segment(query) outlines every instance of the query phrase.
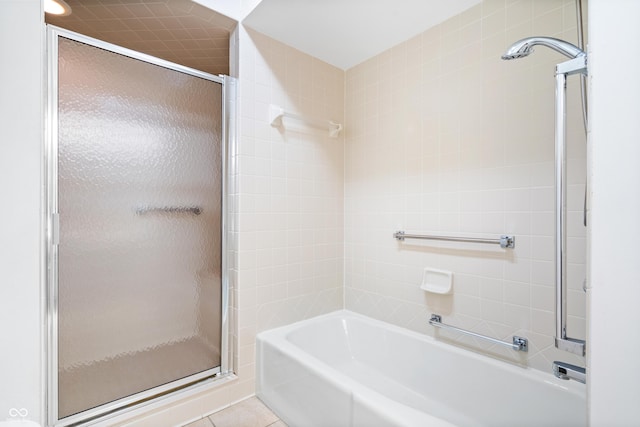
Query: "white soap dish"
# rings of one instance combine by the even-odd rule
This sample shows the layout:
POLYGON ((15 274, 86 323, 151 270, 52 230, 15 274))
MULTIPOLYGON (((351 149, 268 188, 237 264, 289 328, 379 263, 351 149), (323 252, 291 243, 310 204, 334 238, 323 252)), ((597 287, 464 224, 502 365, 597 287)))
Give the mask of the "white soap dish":
POLYGON ((430 268, 425 268, 424 270, 422 283, 420 287, 425 291, 440 294, 450 294, 452 289, 453 273, 449 271, 430 268))

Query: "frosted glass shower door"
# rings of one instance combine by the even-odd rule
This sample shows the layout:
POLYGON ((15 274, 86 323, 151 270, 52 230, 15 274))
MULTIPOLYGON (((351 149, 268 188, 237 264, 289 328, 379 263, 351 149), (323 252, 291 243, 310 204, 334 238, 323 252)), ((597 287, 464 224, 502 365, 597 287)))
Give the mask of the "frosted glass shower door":
POLYGON ((61 36, 57 40, 57 141, 54 145, 54 214, 60 219, 57 249, 57 324, 55 328, 57 349, 57 419, 61 419, 98 407, 110 408, 136 401, 130 397, 164 385, 167 390, 219 373, 221 362, 221 323, 223 159, 222 125, 223 121, 223 80, 217 77, 178 71, 61 36))

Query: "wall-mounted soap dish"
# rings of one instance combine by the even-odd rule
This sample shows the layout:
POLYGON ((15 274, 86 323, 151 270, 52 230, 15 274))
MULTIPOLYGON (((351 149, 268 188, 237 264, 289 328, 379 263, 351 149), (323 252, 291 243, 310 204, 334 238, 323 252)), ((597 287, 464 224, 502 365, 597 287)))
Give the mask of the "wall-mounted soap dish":
POLYGON ((429 268, 425 268, 424 270, 422 283, 420 287, 425 291, 440 294, 450 294, 452 290, 453 274, 451 271, 429 268))

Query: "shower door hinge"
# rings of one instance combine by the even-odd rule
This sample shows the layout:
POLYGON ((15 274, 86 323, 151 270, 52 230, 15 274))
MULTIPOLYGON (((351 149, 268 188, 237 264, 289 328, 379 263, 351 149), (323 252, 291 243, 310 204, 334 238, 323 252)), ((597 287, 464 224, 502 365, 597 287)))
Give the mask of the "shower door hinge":
POLYGON ((52 245, 59 245, 60 241, 60 227, 59 214, 54 212, 51 216, 51 241, 52 245))

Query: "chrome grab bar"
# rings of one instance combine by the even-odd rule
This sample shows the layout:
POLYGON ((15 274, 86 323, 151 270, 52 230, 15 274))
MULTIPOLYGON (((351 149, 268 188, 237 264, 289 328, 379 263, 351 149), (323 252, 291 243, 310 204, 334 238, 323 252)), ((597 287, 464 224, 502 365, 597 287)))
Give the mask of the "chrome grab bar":
POLYGON ((515 236, 503 235, 498 239, 463 237, 432 235, 407 234, 403 231, 398 231, 392 235, 393 237, 400 241, 404 241, 404 239, 415 239, 436 240, 443 241, 466 242, 476 243, 499 244, 501 248, 515 248, 515 236))
POLYGON ((566 170, 566 80, 568 75, 577 74, 587 74, 586 56, 580 56, 574 59, 561 63, 556 66, 555 153, 555 281, 556 297, 555 301, 556 317, 555 345, 558 349, 582 356, 586 353, 584 340, 569 338, 566 331, 567 318, 566 285, 566 196, 567 189, 566 170))
POLYGON ((526 352, 528 351, 528 339, 523 337, 515 336, 512 337, 512 342, 503 341, 453 326, 442 323, 442 319, 440 315, 432 314, 430 319, 429 324, 435 327, 459 332, 492 342, 492 343, 506 346, 514 350, 526 352))
POLYGON ((143 207, 138 207, 135 211, 137 215, 144 215, 150 213, 171 213, 200 215, 202 212, 202 208, 197 206, 171 206, 153 207, 145 206, 143 207))

